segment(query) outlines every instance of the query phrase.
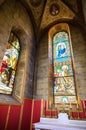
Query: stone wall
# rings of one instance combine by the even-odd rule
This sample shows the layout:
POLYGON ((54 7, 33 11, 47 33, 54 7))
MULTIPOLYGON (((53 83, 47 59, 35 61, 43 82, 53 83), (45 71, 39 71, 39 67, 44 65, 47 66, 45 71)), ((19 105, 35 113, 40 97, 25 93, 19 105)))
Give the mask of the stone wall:
MULTIPOLYGON (((35 46, 34 41, 33 30, 31 22, 29 17, 25 9, 24 8, 18 1, 14 0, 6 0, 0 7, 0 65, 4 55, 4 53, 6 49, 6 45, 8 41, 9 37, 11 31, 15 32, 19 39, 21 48, 19 60, 17 70, 15 82, 14 86, 16 91, 13 95, 18 97, 18 99, 23 99, 23 97, 31 97, 32 95, 32 90, 33 86, 32 82, 33 80, 34 63, 35 46), (25 96, 24 93, 24 88, 25 90, 25 96), (34 43, 34 47, 33 45, 34 43), (33 49, 34 51, 32 51, 33 49), (32 70, 31 68, 32 66, 32 70)), ((1 95, 0 93, 0 102, 9 102, 13 103, 16 101, 12 101, 15 99, 11 96, 1 95)))
MULTIPOLYGON (((7 0, 1 5, 0 6, 0 65, 3 58, 6 47, 9 37, 11 31, 14 31, 18 37, 20 41, 21 50, 19 60, 18 65, 15 82, 15 87, 16 93, 14 93, 14 97, 15 95, 19 98, 23 99, 23 97, 28 98, 48 98, 48 35, 46 31, 46 33, 42 38, 38 44, 36 49, 36 40, 35 40, 33 35, 34 35, 32 26, 29 15, 27 13, 24 7, 18 1, 14 0, 7 0), (33 86, 33 79, 34 81, 34 89, 33 86), (35 58, 36 56, 36 62, 34 62, 35 58), (34 63, 35 65, 35 72, 34 69, 34 63), (25 88, 25 92, 24 90, 25 88)), ((86 98, 86 89, 85 85, 86 83, 86 65, 85 67, 86 61, 86 45, 85 40, 83 36, 79 27, 76 27, 70 26, 71 32, 72 41, 74 54, 74 60, 76 69, 77 85, 78 83, 79 93, 81 97, 82 98, 86 98)), ((0 102, 12 102, 13 100, 12 96, 5 96, 0 94, 0 102)))
POLYGON ((47 32, 42 38, 39 44, 38 43, 37 52, 36 59, 35 74, 35 83, 34 87, 33 98, 42 98, 46 99, 48 96, 48 37, 47 32))
POLYGON ((82 99, 86 99, 86 40, 85 40, 86 38, 84 37, 82 32, 84 31, 79 28, 81 27, 76 27, 70 26, 71 34, 72 43, 73 51, 74 59, 75 67, 75 71, 77 83, 78 91, 79 89, 79 94, 81 98, 82 99))
POLYGON ((85 22, 86 24, 86 0, 82 0, 82 5, 83 13, 85 22))
MULTIPOLYGON (((82 100, 83 99, 86 99, 86 45, 84 37, 82 33, 83 29, 81 32, 80 27, 70 26, 71 35, 73 51, 74 59, 75 72, 77 84, 77 88, 80 96, 82 100)), ((34 98, 48 98, 48 35, 46 34, 41 40, 40 44, 38 44, 36 60, 36 73, 35 71, 36 75, 35 83, 34 94, 34 98)))

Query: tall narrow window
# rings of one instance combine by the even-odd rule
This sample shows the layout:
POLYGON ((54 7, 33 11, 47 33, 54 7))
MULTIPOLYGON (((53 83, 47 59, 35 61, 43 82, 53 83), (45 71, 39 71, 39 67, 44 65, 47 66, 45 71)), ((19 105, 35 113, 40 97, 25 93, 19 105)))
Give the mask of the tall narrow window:
POLYGON ((14 83, 16 71, 17 64, 19 55, 20 47, 18 38, 12 33, 11 32, 8 43, 7 44, 6 50, 4 54, 4 55, 0 69, 0 93, 5 94, 12 94, 14 83))
MULTIPOLYGON (((49 41, 50 39, 49 48, 49 56, 53 56, 48 58, 52 59, 49 61, 52 61, 52 67, 53 75, 52 73, 53 79, 53 94, 55 102, 55 103, 59 103, 63 102, 65 103, 72 102, 76 102, 76 84, 74 72, 74 68, 73 59, 71 43, 69 28, 67 24, 60 24, 56 25, 56 28, 52 28, 49 33, 50 34, 49 41)), ((51 82, 49 85, 50 88, 51 84, 51 82)), ((51 68, 51 65, 50 66, 51 68)))
POLYGON ((62 31, 57 33, 53 36, 53 58, 54 74, 54 95, 60 95, 60 97, 57 97, 60 101, 67 102, 71 99, 69 98, 74 98, 70 96, 75 96, 76 94, 75 89, 74 76, 72 62, 72 58, 70 46, 68 33, 64 31, 62 31))

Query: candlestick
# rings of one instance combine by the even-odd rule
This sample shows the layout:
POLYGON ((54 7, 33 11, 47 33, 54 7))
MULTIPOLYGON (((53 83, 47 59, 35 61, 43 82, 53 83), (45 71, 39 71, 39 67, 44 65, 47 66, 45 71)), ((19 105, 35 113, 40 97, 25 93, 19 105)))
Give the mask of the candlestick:
POLYGON ((65 103, 63 103, 63 108, 65 111, 65 103))
POLYGON ((46 118, 46 101, 44 101, 44 114, 46 118))
POLYGON ((72 106, 70 101, 70 109, 72 109, 72 106))
POLYGON ((77 110, 79 108, 78 103, 77 101, 76 105, 77 103, 77 110))
POLYGON ((55 104, 55 108, 57 111, 57 104, 55 104))
POLYGON ((46 101, 44 99, 44 109, 46 106, 46 101))
POLYGON ((78 102, 77 104, 77 110, 78 108, 78 102))
POLYGON ((49 105, 51 109, 51 101, 49 101, 49 105))
POLYGON ((84 100, 82 101, 84 110, 86 109, 85 102, 84 100))

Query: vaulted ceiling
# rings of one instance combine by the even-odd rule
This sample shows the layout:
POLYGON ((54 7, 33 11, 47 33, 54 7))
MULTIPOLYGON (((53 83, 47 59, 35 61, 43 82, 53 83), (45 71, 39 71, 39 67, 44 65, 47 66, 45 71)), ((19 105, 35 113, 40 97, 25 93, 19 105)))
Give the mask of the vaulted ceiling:
POLYGON ((35 34, 38 35, 41 33, 39 32, 44 32, 42 31, 48 28, 54 24, 58 22, 72 21, 76 21, 80 23, 81 24, 83 24, 83 22, 82 9, 80 5, 81 5, 81 0, 20 0, 20 1, 27 11, 31 18, 32 23, 35 31, 35 34))
MULTIPOLYGON (((72 22, 70 21, 74 22, 74 21, 82 25, 80 26, 83 26, 83 15, 82 11, 81 0, 19 0, 19 1, 23 6, 28 13, 29 17, 30 16, 32 24, 33 24, 34 31, 36 36, 42 34, 43 31, 47 29, 51 26, 55 24, 56 23, 63 22, 67 21, 65 22, 72 22)), ((6 0, 0 0, 0 4, 1 4, 6 0)))
POLYGON ((0 6, 4 1, 6 0, 0 0, 0 6))

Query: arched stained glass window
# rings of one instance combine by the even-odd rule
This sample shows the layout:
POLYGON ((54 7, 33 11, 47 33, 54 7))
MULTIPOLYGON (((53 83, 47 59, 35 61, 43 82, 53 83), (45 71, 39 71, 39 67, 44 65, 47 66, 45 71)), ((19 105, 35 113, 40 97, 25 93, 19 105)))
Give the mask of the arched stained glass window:
POLYGON ((13 89, 15 77, 16 69, 19 55, 20 47, 19 41, 17 37, 12 33, 11 32, 9 40, 7 44, 6 50, 4 54, 4 55, 0 69, 0 93, 5 94, 11 94, 13 89))
POLYGON ((54 95, 60 95, 61 98, 58 99, 63 100, 63 102, 67 102, 71 99, 69 98, 74 98, 70 96, 75 96, 76 94, 75 89, 74 76, 72 62, 71 48, 70 46, 68 33, 64 31, 63 31, 56 33, 53 37, 53 58, 54 74, 54 95))
POLYGON ((68 24, 64 23, 61 23, 56 25, 49 30, 49 62, 49 71, 48 75, 49 83, 48 81, 49 89, 49 100, 53 101, 55 103, 76 103, 77 101, 77 94, 76 87, 77 89, 76 83, 75 72, 74 68, 73 53, 71 41, 70 32, 68 24))

